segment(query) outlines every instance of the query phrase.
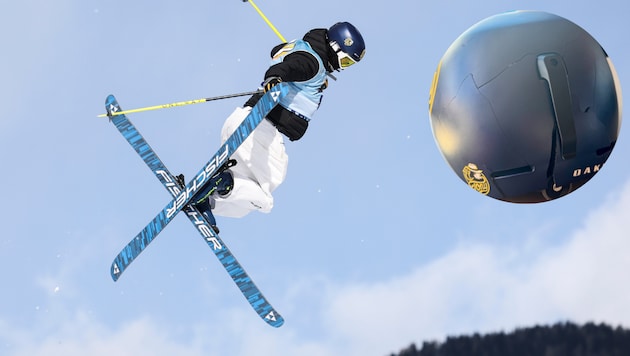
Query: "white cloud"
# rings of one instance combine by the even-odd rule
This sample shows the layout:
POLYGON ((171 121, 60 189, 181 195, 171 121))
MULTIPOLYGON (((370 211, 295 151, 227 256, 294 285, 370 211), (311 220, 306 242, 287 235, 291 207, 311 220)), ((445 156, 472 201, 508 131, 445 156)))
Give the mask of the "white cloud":
MULTIPOLYGON (((0 337, 6 350, 13 350, 15 355, 162 355, 196 355, 228 352, 237 356, 265 352, 276 355, 385 355, 411 344, 455 334, 507 330, 520 327, 566 320, 581 322, 591 321, 630 326, 630 307, 627 302, 630 291, 625 275, 630 268, 627 252, 630 248, 630 240, 626 233, 630 228, 630 185, 616 197, 591 214, 562 244, 550 247, 541 242, 540 231, 532 231, 530 236, 525 236, 520 246, 500 246, 481 243, 463 243, 447 254, 402 276, 374 283, 339 285, 321 277, 307 277, 294 283, 295 288, 288 292, 283 307, 288 324, 279 329, 268 328, 245 307, 223 309, 206 323, 182 326, 159 324, 149 318, 129 320, 119 327, 111 327, 83 312, 65 321, 53 332, 41 337, 34 331, 20 330, 0 322, 0 337)), ((47 290, 54 289, 55 283, 47 283, 47 290)))
POLYGON ((298 331, 292 326, 275 329, 268 327, 246 308, 222 310, 215 315, 206 323, 184 326, 160 322, 150 317, 128 320, 118 327, 107 326, 99 320, 95 320, 90 313, 79 312, 76 316, 62 322, 53 331, 45 330, 21 329, 0 320, 0 354, 15 356, 75 356, 92 355, 151 356, 169 356, 173 355, 194 356, 232 355, 236 356, 263 355, 279 355, 328 356, 337 355, 336 346, 317 341, 317 336, 310 340, 309 335, 298 331))
POLYGON ((413 341, 420 343, 425 340, 442 339, 448 335, 481 331, 511 330, 518 327, 568 320, 579 322, 593 321, 630 326, 630 306, 627 302, 630 292, 626 276, 630 266, 630 238, 627 233, 630 229, 630 186, 627 186, 615 201, 608 202, 591 214, 582 227, 578 228, 564 244, 549 248, 531 242, 532 237, 523 241, 523 246, 513 247, 463 244, 448 254, 404 276, 379 283, 350 286, 336 290, 325 314, 334 316, 334 333, 354 347, 347 354, 358 355, 376 352, 382 354, 402 348, 413 341), (537 251, 531 251, 531 246, 536 246, 537 251))
POLYGON ((48 356, 119 355, 124 356, 151 355, 163 356, 178 355, 190 356, 205 355, 195 344, 189 345, 173 339, 168 330, 149 318, 140 319, 128 322, 116 330, 112 330, 93 320, 86 314, 81 313, 74 318, 59 325, 57 330, 41 338, 34 333, 19 330, 0 322, 0 340, 4 340, 3 348, 15 356, 48 356))

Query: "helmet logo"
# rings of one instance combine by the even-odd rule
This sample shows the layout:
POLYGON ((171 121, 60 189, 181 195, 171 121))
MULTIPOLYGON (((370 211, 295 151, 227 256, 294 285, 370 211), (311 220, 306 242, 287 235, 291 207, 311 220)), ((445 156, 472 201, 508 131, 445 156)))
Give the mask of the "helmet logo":
POLYGON ((344 39, 344 45, 348 47, 353 45, 354 41, 353 42, 352 38, 348 37, 344 39))
POLYGON ((470 163, 462 169, 463 176, 467 184, 473 189, 487 196, 490 191, 490 185, 488 180, 481 169, 479 169, 474 163, 470 163))

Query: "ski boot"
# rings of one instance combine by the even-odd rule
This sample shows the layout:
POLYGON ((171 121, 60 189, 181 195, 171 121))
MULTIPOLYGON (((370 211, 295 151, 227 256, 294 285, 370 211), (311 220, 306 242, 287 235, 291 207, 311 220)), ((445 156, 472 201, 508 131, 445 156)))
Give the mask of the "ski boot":
POLYGON ((213 197, 219 197, 223 198, 228 196, 232 191, 234 183, 233 176, 229 168, 236 164, 236 160, 228 160, 218 171, 201 189, 195 196, 192 201, 192 203, 206 219, 216 233, 218 234, 219 230, 216 224, 216 220, 211 211, 214 206, 214 201, 213 197))
POLYGON ((211 211, 213 201, 210 199, 203 201, 204 202, 193 204, 204 217, 216 234, 219 234, 220 231, 217 225, 216 220, 214 216, 211 211))

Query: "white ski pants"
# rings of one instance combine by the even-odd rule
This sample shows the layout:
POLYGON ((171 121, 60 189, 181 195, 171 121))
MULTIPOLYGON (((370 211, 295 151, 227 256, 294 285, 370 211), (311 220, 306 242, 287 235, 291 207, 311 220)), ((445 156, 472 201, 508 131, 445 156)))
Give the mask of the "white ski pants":
MULTIPOLYGON (((234 177, 234 186, 232 191, 226 198, 216 198, 215 206, 212 211, 214 215, 230 217, 242 217, 254 210, 266 213, 270 212, 273 206, 273 198, 272 193, 284 180, 287 172, 288 158, 285 149, 283 136, 269 120, 264 119, 259 125, 241 145, 231 157, 237 161, 236 165, 230 169, 234 177)), ((225 142, 241 123, 251 110, 250 107, 237 107, 233 113, 226 119, 221 134, 221 143, 225 142)))

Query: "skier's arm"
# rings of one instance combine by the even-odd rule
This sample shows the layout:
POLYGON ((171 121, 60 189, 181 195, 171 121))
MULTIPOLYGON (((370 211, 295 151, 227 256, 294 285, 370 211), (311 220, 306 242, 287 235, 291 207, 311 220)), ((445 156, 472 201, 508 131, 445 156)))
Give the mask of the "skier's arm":
POLYGON ((317 73, 319 65, 317 59, 310 53, 303 51, 297 51, 286 56, 283 61, 272 66, 266 71, 264 80, 274 77, 278 77, 285 82, 296 82, 309 80, 314 77, 317 73))
MULTIPOLYGON (((264 88, 265 92, 279 82, 305 81, 314 77, 317 73, 319 68, 319 64, 316 58, 310 53, 302 51, 297 51, 286 56, 283 61, 272 66, 267 70, 262 84, 264 88)), ((244 106, 253 107, 263 94, 258 92, 248 99, 244 106)), ((272 56, 285 44, 281 44, 272 50, 272 56)))

